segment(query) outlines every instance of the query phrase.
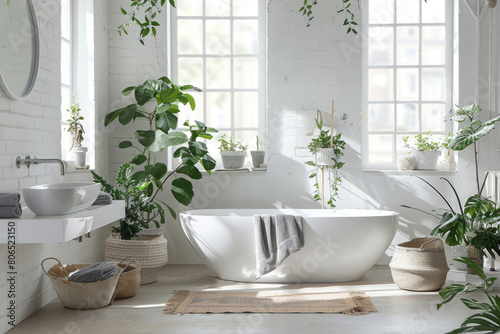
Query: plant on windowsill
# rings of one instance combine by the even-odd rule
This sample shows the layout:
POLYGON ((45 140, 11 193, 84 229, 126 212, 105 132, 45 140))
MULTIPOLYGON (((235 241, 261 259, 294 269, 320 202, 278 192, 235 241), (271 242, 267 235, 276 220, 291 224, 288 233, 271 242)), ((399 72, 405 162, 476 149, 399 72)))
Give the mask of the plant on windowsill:
POLYGON ((414 136, 414 140, 415 146, 413 146, 409 143, 410 139, 410 136, 403 137, 404 147, 410 150, 409 154, 413 154, 417 158, 417 162, 416 169, 425 170, 435 170, 437 165, 438 160, 441 154, 441 149, 449 149, 449 140, 445 139, 442 141, 434 141, 432 138, 432 133, 430 130, 427 135, 419 134, 414 136))
POLYGON ((76 93, 74 91, 72 98, 73 102, 67 110, 70 116, 70 117, 67 121, 69 125, 67 132, 71 133, 72 139, 72 145, 68 153, 68 159, 75 162, 76 166, 85 166, 86 160, 86 153, 88 150, 88 148, 81 145, 84 139, 83 135, 85 132, 83 126, 81 122, 85 119, 80 113, 81 109, 79 104, 77 101, 76 93))
POLYGON ((261 166, 264 162, 265 158, 265 151, 263 151, 259 150, 259 138, 260 137, 256 136, 256 150, 254 151, 250 151, 250 152, 252 159, 252 163, 254 168, 261 168, 261 166))
POLYGON ((243 145, 242 141, 236 141, 235 137, 229 135, 229 139, 226 139, 226 133, 218 139, 219 145, 220 154, 222 159, 223 167, 225 169, 240 169, 244 166, 244 162, 246 155, 247 145, 243 145))
POLYGON ((322 193, 324 194, 324 177, 327 171, 330 185, 329 189, 330 193, 327 203, 331 208, 336 207, 334 203, 338 195, 339 186, 341 181, 338 171, 344 164, 341 160, 346 143, 341 138, 341 134, 336 135, 330 134, 333 129, 329 130, 322 130, 323 124, 323 120, 321 112, 317 111, 316 125, 320 131, 320 133, 318 137, 312 139, 308 147, 310 152, 315 154, 315 161, 307 161, 306 164, 315 167, 314 172, 310 174, 309 178, 315 178, 316 181, 314 185, 315 189, 315 193, 314 197, 315 201, 322 201, 322 207, 324 202, 325 198, 322 198, 319 188, 318 173, 321 169, 322 180, 321 181, 323 189, 322 193))
POLYGON ((461 300, 468 309, 481 311, 472 315, 465 319, 458 328, 445 334, 454 334, 475 332, 496 333, 500 330, 500 296, 496 295, 492 296, 489 292, 497 278, 494 277, 490 278, 486 277, 483 268, 468 258, 461 257, 454 260, 462 263, 471 268, 474 273, 482 280, 482 284, 473 284, 469 283, 461 284, 453 284, 443 289, 439 294, 443 301, 436 306, 438 310, 445 304, 450 303, 459 294, 467 294, 476 291, 481 291, 487 296, 487 302, 481 302, 475 299, 460 298, 461 300))
MULTIPOLYGON (((500 254, 500 230, 496 225, 500 220, 500 210, 494 202, 482 195, 483 190, 487 176, 482 184, 479 183, 479 173, 477 145, 478 140, 485 136, 493 130, 496 122, 500 120, 500 116, 483 123, 478 118, 482 109, 476 105, 471 105, 466 107, 457 107, 452 118, 456 122, 463 123, 467 121, 468 125, 463 125, 456 134, 452 136, 448 146, 453 150, 460 151, 472 145, 474 150, 477 194, 470 196, 462 207, 462 202, 455 188, 449 180, 443 178, 451 187, 457 200, 458 210, 454 209, 448 200, 437 189, 424 179, 417 177, 432 188, 444 201, 448 207, 442 215, 429 214, 441 220, 430 234, 442 237, 449 246, 460 246, 468 248, 469 257, 482 265, 484 253, 490 254, 494 259, 496 254, 500 254)), ((408 206, 403 206, 412 209, 416 209, 408 206)))

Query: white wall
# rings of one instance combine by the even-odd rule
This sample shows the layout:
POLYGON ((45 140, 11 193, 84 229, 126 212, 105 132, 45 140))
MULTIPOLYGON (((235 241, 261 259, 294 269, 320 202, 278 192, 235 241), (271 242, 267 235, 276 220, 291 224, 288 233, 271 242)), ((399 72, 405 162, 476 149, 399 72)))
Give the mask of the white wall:
MULTIPOLYGON (((41 158, 59 158, 61 153, 60 128, 60 111, 61 107, 60 84, 60 2, 56 0, 35 0, 34 3, 39 22, 41 54, 39 75, 32 94, 23 101, 11 101, 0 89, 0 192, 16 191, 25 186, 54 182, 80 180, 91 181, 90 173, 69 173, 65 177, 60 176, 59 166, 53 164, 33 166, 28 170, 25 166, 18 170, 15 166, 15 158, 19 155, 23 156, 27 154, 41 158)), ((83 243, 72 241, 61 245, 53 244, 40 244, 18 245, 16 255, 16 324, 56 297, 49 280, 41 270, 40 263, 45 257, 57 257, 64 263, 76 263, 95 262, 103 258, 104 239, 110 234, 110 228, 102 228, 93 233, 91 239, 85 239, 83 243)), ((95 56, 96 72, 96 89, 101 91, 96 94, 96 111, 102 114, 107 108, 107 7, 105 2, 94 0, 96 13, 95 34, 96 52, 95 56)), ((10 302, 8 295, 9 286, 6 281, 7 263, 7 245, 0 245, 0 272, 4 273, 0 282, 0 333, 10 329, 7 316, 7 308, 10 302)), ((100 136, 97 155, 98 169, 108 172, 106 136, 100 136)), ((61 331, 67 324, 61 323, 61 331)), ((102 118, 100 114, 95 118, 102 118)))
MULTIPOLYGON (((303 163, 311 158, 306 147, 312 137, 316 109, 323 110, 325 119, 330 118, 331 100, 335 99, 335 124, 348 144, 342 174, 343 180, 338 208, 368 208, 396 210, 402 213, 398 232, 387 254, 391 255, 394 245, 414 237, 428 235, 437 222, 420 213, 402 208, 403 203, 429 211, 446 205, 429 187, 415 177, 402 175, 362 171, 361 164, 361 70, 362 36, 346 35, 342 15, 335 14, 340 7, 340 1, 322 1, 317 5, 311 26, 306 29, 304 19, 298 12, 298 4, 292 1, 273 0, 268 2, 268 108, 267 113, 268 135, 268 156, 272 155, 277 167, 272 173, 240 175, 215 174, 195 183, 196 195, 191 208, 248 208, 291 207, 314 208, 320 205, 312 200, 312 182, 307 178, 308 170, 303 163)), ((151 55, 134 38, 136 31, 129 37, 120 37, 110 33, 110 63, 117 66, 110 66, 110 94, 113 102, 120 100, 119 92, 127 86, 137 84, 156 75, 147 69, 158 66, 158 58, 151 55)), ((474 91, 471 52, 474 25, 462 7, 460 17, 460 72, 459 103, 464 103, 474 91)), ((169 241, 169 263, 200 263, 198 258, 187 241, 177 221, 170 220, 166 225, 165 233, 169 241)), ((473 154, 469 151, 459 153, 458 174, 444 174, 457 188, 462 198, 474 192, 473 154)), ((130 158, 131 152, 117 151, 118 138, 131 136, 130 129, 124 130, 117 127, 112 134, 111 147, 111 175, 115 173, 118 165, 130 158)), ((498 145, 499 131, 482 141, 481 148, 485 161, 483 170, 497 166, 500 161, 500 154, 488 149, 498 145)), ((423 177, 433 184, 449 198, 453 195, 445 182, 439 179, 443 174, 423 177)), ((114 0, 110 2, 110 25, 118 26, 118 7, 124 0, 114 0)), ((180 211, 186 208, 175 203, 167 190, 161 196, 180 211)), ((498 32, 499 11, 495 8, 494 19, 498 32)), ((359 19, 360 11, 355 0, 352 8, 359 19)), ((484 57, 487 46, 483 39, 480 54, 484 57)), ((124 106, 125 102, 120 101, 113 108, 124 106)), ((159 45, 165 44, 163 35, 158 41, 159 45)), ((380 263, 387 263, 389 257, 385 256, 380 263)), ((160 58, 166 60, 163 49, 160 58)), ((482 75, 488 73, 482 68, 482 75)))

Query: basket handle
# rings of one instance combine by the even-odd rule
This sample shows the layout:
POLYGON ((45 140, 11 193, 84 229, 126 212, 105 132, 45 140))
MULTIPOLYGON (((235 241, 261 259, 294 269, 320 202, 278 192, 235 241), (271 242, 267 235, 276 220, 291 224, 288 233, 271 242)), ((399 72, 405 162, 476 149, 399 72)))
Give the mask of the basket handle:
POLYGON ((435 241, 439 241, 439 244, 438 249, 441 248, 443 248, 444 245, 442 239, 435 237, 433 238, 429 238, 429 240, 425 241, 420 247, 421 250, 423 250, 423 247, 426 245, 431 243, 435 241))
POLYGON ((128 262, 126 264, 125 268, 129 266, 132 263, 134 263, 140 267, 140 265, 135 259, 131 259, 131 257, 128 257, 126 258, 121 261, 117 263, 118 266, 125 263, 127 260, 128 262))
MULTIPOLYGON (((121 276, 121 275, 125 269, 119 266, 118 265, 119 271, 119 273, 117 274, 119 277, 116 283, 112 298, 111 299, 109 303, 105 306, 109 306, 112 305, 115 299, 118 292, 118 286, 119 280, 121 276)), ((123 260, 120 263, 124 262, 127 259, 123 260)), ((130 261, 129 262, 130 264, 130 261)))
POLYGON ((42 269, 47 276, 50 276, 45 269, 44 266, 45 261, 49 260, 53 260, 57 261, 60 266, 63 266, 61 262, 56 258, 52 257, 47 257, 49 258, 45 258, 41 263, 41 265, 42 269))

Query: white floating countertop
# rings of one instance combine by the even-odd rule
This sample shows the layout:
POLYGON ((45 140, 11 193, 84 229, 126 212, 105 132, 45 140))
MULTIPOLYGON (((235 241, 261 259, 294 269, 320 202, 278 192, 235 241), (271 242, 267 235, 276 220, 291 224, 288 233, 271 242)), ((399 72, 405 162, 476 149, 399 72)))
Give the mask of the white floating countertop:
POLYGON ((16 244, 29 243, 63 243, 72 240, 89 232, 119 220, 125 216, 125 201, 113 201, 113 203, 108 205, 96 205, 84 210, 65 215, 53 216, 38 216, 31 212, 27 207, 23 207, 23 215, 19 218, 0 218, 0 244, 5 244, 14 240, 16 244))

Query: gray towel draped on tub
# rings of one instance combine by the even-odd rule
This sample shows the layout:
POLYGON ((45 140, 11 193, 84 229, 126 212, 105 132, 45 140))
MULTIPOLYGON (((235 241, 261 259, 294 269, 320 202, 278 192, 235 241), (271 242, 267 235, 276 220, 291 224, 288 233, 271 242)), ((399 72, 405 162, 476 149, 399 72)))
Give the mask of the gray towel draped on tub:
POLYGON ((256 260, 256 272, 257 280, 261 276, 274 270, 291 254, 300 250, 304 245, 304 237, 303 228, 304 218, 300 216, 286 215, 272 215, 265 214, 253 216, 254 223, 256 260))

